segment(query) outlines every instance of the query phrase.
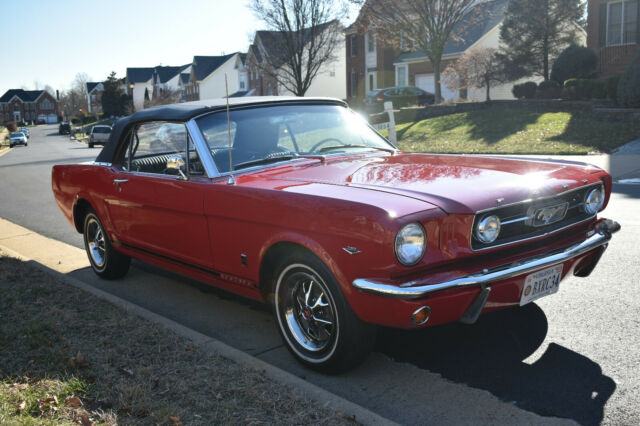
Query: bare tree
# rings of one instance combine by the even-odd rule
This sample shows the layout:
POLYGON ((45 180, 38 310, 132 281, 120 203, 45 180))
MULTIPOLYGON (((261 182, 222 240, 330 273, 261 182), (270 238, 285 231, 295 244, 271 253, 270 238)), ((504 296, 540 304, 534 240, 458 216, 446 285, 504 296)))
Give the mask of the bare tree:
POLYGON ((486 87, 486 101, 490 101, 490 88, 492 84, 502 82, 505 78, 496 55, 496 49, 481 47, 477 47, 468 51, 451 65, 444 70, 443 75, 443 79, 447 87, 452 90, 456 90, 486 87))
POLYGON ((163 89, 158 90, 154 88, 153 95, 150 100, 145 98, 145 108, 154 106, 172 104, 180 102, 181 94, 180 90, 173 90, 169 88, 163 89))
POLYGON ((43 90, 44 90, 50 94, 54 97, 56 96, 56 93, 54 89, 48 84, 46 84, 43 90))
POLYGON ((324 64, 331 63, 337 59, 335 52, 337 46, 343 44, 343 29, 339 21, 348 15, 347 4, 342 0, 252 0, 250 7, 258 18, 264 22, 268 31, 257 32, 266 40, 262 40, 261 53, 264 57, 263 61, 257 65, 261 73, 276 81, 278 85, 298 96, 304 96, 324 64))
MULTIPOLYGON (((441 102, 441 62, 446 43, 450 40, 462 40, 465 35, 464 29, 455 29, 471 11, 477 0, 353 0, 363 4, 362 21, 376 32, 383 42, 394 44, 398 44, 401 38, 412 43, 416 47, 423 51, 433 66, 435 85, 435 95, 436 103, 441 102)), ((472 16, 467 24, 472 25, 472 16)))

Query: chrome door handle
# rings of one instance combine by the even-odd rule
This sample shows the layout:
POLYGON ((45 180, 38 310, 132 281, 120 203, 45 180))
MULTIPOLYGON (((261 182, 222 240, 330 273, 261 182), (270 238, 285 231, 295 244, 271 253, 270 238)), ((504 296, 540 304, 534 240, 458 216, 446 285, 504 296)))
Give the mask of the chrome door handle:
POLYGON ((113 182, 115 186, 120 186, 120 184, 128 182, 128 179, 115 179, 113 182))

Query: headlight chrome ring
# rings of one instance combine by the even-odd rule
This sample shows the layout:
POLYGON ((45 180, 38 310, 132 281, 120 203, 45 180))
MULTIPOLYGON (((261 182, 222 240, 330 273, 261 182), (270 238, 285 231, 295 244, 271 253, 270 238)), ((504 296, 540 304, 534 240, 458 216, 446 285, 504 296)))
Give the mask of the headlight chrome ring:
POLYGON ((418 263, 423 257, 426 251, 427 238, 426 233, 423 227, 420 223, 410 223, 399 230, 396 236, 394 245, 396 257, 401 264, 405 266, 412 266, 418 263))
POLYGON ((597 213, 601 209, 604 204, 604 194, 602 186, 589 191, 585 197, 584 202, 584 210, 587 214, 592 215, 597 213))
POLYGON ((481 242, 487 244, 491 243, 495 241, 499 235, 501 227, 501 223, 499 217, 495 215, 491 215, 484 218, 477 223, 475 231, 475 237, 481 242))

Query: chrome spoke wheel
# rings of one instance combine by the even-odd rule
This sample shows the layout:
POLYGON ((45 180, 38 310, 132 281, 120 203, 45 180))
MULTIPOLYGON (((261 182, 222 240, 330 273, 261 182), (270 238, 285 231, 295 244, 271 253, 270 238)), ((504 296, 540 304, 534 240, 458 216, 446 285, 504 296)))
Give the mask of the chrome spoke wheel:
POLYGON ((287 274, 283 274, 279 296, 279 312, 289 334, 297 344, 309 352, 316 353, 324 351, 334 343, 336 336, 337 324, 335 307, 324 282, 309 270, 294 270, 287 274))
POLYGON ((89 249, 89 253, 93 262, 98 268, 102 268, 105 263, 105 256, 106 252, 104 232, 99 222, 95 218, 90 218, 87 223, 87 229, 86 233, 87 243, 89 249))

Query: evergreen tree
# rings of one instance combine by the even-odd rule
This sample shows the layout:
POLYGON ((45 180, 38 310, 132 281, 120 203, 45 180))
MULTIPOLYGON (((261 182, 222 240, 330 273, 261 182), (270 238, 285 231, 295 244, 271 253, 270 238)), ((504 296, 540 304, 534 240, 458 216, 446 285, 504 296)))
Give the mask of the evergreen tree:
POLYGON ((513 80, 530 75, 541 75, 545 80, 549 79, 550 64, 559 54, 563 50, 572 43, 578 43, 578 36, 584 21, 584 11, 585 3, 580 0, 510 0, 505 10, 505 15, 500 34, 501 48, 500 57, 509 73, 509 77, 513 80))
POLYGON ((121 82, 116 76, 116 72, 112 72, 104 83, 104 91, 102 95, 102 109, 105 116, 120 116, 126 114, 127 102, 127 96, 123 97, 123 92, 121 88, 121 82))

